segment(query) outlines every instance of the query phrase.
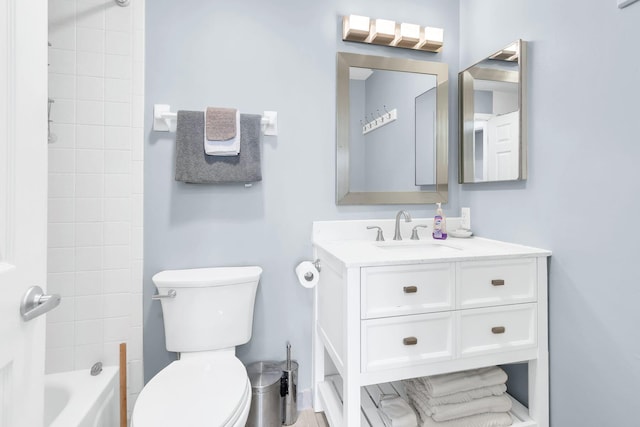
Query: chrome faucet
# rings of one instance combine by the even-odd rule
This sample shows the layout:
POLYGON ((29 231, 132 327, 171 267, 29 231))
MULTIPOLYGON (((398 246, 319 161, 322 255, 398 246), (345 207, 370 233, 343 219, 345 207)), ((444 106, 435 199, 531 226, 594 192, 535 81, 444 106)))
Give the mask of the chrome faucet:
POLYGON ((393 240, 402 240, 402 238, 400 230, 400 219, 403 215, 404 216, 405 222, 410 222, 412 221, 411 216, 407 211, 401 210, 396 214, 395 225, 395 232, 393 240))

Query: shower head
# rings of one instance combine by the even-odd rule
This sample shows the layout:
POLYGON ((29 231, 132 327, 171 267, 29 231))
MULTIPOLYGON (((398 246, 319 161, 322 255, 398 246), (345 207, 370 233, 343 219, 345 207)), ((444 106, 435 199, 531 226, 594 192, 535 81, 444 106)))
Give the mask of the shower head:
POLYGON ((130 2, 130 0, 115 0, 116 4, 122 7, 126 7, 129 6, 130 2))

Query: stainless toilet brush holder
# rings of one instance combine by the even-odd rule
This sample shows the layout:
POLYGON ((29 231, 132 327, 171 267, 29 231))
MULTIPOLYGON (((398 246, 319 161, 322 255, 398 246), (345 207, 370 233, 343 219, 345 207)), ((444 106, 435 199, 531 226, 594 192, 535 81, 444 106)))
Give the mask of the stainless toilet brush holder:
POLYGON ((291 360, 291 347, 289 343, 287 346, 287 360, 281 363, 282 373, 280 393, 282 400, 282 419, 283 425, 289 426, 295 424, 298 418, 297 399, 298 363, 291 360))

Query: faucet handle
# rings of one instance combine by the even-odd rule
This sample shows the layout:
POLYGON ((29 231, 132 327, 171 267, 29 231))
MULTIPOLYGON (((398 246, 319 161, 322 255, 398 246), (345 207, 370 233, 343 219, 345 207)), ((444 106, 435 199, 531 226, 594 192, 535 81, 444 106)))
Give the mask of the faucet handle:
POLYGON ((365 228, 370 229, 377 229, 377 232, 376 241, 384 241, 383 231, 381 227, 377 226, 368 226, 365 228))
POLYGON ((412 240, 420 240, 419 237, 417 229, 420 228, 428 228, 428 226, 426 225, 417 225, 413 227, 412 234, 410 238, 412 240))

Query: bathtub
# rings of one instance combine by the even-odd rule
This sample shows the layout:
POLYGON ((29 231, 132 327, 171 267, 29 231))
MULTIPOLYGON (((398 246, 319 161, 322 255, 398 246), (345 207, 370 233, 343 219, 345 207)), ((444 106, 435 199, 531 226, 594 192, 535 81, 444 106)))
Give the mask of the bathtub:
POLYGON ((119 427, 119 367, 104 367, 102 372, 96 376, 91 376, 89 369, 45 375, 45 398, 44 427, 119 427))

